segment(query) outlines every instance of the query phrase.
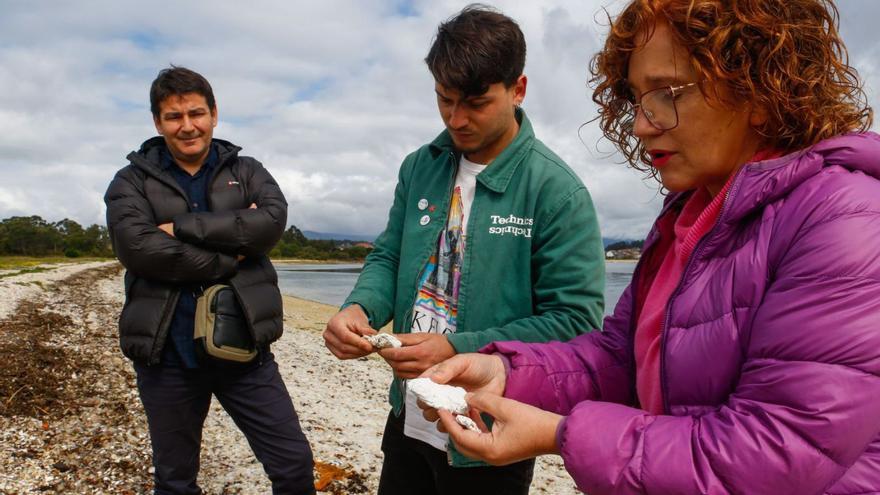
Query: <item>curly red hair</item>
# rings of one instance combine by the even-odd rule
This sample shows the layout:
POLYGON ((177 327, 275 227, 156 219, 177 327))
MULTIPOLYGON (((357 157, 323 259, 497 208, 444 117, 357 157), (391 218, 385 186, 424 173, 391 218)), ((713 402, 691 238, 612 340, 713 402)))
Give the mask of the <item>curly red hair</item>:
POLYGON ((610 21, 610 31, 603 50, 595 55, 590 66, 593 99, 600 107, 598 119, 605 137, 615 144, 634 168, 648 171, 649 158, 633 134, 632 119, 628 112, 631 95, 627 79, 630 54, 640 47, 657 22, 667 22, 677 42, 688 50, 690 60, 705 88, 722 86, 728 89, 735 102, 724 102, 715 94, 706 96, 727 104, 748 103, 767 110, 767 122, 756 130, 765 137, 768 147, 790 151, 801 149, 829 137, 856 130, 868 130, 874 117, 856 70, 849 65, 847 50, 838 32, 839 13, 833 0, 633 0, 616 19, 610 21))

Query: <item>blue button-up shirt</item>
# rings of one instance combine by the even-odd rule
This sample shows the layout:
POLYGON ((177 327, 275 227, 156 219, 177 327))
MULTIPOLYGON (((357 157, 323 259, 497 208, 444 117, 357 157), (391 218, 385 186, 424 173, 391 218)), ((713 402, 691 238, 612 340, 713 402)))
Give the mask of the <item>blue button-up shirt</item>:
MULTIPOLYGON (((199 286, 183 286, 171 322, 167 341, 163 351, 162 365, 190 368, 198 368, 193 339, 196 298, 203 288, 199 286)), ((191 175, 176 164, 167 149, 163 152, 161 165, 163 169, 169 171, 186 194, 192 212, 207 212, 207 191, 218 161, 218 154, 216 146, 212 145, 209 154, 202 166, 195 175, 191 175)))

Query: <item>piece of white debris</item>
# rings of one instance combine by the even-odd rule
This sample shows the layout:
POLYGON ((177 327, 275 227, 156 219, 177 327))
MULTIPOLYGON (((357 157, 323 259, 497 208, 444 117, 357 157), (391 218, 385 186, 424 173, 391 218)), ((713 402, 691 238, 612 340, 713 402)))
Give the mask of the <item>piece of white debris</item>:
POLYGON ((441 384, 436 383, 429 378, 417 378, 408 380, 406 386, 415 394, 417 398, 427 405, 437 409, 444 409, 456 414, 467 414, 469 407, 465 400, 465 396, 466 392, 464 388, 441 384))
POLYGON ((463 415, 455 415, 455 419, 457 423, 469 430, 473 431, 477 433, 481 433, 481 431, 477 425, 470 417, 463 415))
POLYGON ((366 340, 372 344, 374 348, 378 349, 393 348, 398 348, 402 346, 402 343, 397 338, 390 334, 386 333, 378 333, 374 335, 363 336, 366 340))

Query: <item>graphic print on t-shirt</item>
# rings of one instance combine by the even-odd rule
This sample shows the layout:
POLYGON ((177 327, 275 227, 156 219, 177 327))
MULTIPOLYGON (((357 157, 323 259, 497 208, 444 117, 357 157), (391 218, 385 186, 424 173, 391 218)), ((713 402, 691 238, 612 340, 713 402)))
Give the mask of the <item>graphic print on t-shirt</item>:
POLYGON ((460 272, 464 250, 465 238, 462 226, 463 218, 461 188, 456 186, 453 193, 446 227, 441 236, 437 251, 428 261, 419 283, 420 288, 414 307, 411 333, 429 333, 446 334, 455 332, 458 304, 458 295, 460 279, 460 272))
MULTIPOLYGON (((442 335, 455 333, 458 329, 457 321, 460 281, 463 258, 468 241, 466 235, 469 214, 476 192, 476 178, 487 166, 468 161, 462 154, 456 176, 446 226, 439 239, 433 256, 429 259, 419 280, 419 291, 413 307, 413 318, 411 322, 411 333, 434 333, 442 335)), ((407 390, 405 396, 405 416, 404 435, 426 443, 439 450, 446 451, 448 439, 446 434, 438 431, 435 423, 424 419, 417 404, 417 399, 411 391, 407 390)))

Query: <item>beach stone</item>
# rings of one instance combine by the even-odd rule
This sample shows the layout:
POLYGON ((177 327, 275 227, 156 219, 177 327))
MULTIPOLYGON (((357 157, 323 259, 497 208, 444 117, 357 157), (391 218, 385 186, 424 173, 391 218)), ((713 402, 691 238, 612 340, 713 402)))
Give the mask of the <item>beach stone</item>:
POLYGON ((464 427, 469 430, 473 431, 477 433, 481 433, 481 431, 477 425, 470 417, 463 415, 455 415, 455 419, 458 424, 464 427))
POLYGON ((393 348, 398 348, 402 346, 402 343, 395 337, 391 334, 385 333, 379 333, 371 336, 364 336, 365 339, 372 344, 374 348, 378 349, 393 348))
POLYGON ((406 385, 416 396, 420 400, 425 404, 437 409, 444 409, 453 413, 462 415, 467 414, 469 407, 465 400, 466 392, 464 388, 441 384, 436 383, 429 378, 418 378, 407 380, 406 385))

